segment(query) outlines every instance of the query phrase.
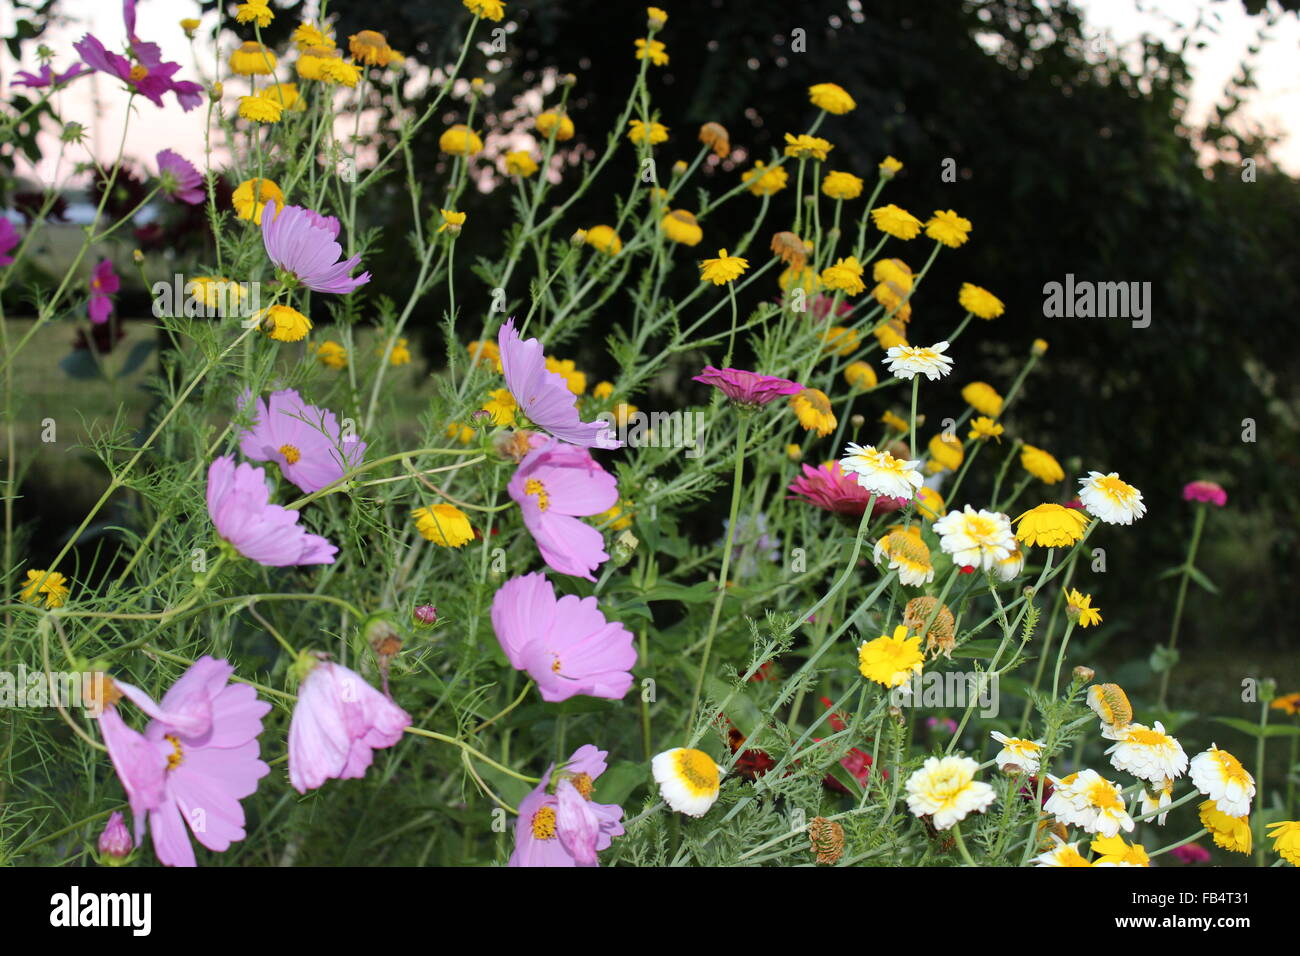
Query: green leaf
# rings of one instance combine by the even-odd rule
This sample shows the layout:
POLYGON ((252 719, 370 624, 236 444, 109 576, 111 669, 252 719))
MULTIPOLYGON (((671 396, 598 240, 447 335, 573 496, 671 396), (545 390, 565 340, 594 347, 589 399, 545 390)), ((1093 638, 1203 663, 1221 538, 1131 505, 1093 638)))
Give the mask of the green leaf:
POLYGON ((649 778, 648 765, 627 761, 619 761, 608 768, 597 780, 592 798, 604 804, 622 804, 637 787, 647 782, 649 778))
POLYGON ((1219 590, 1204 573, 1194 567, 1188 567, 1188 573, 1192 580, 1204 589, 1215 595, 1220 594, 1219 590))
POLYGON ((151 340, 143 340, 134 345, 128 355, 119 373, 120 377, 129 375, 139 367, 151 353, 155 347, 155 342, 151 340))
POLYGON ((102 377, 98 366, 89 351, 84 349, 76 349, 59 361, 59 366, 73 379, 87 380, 97 379, 102 377))
POLYGON ((688 604, 697 603, 706 603, 713 600, 716 595, 716 583, 706 581, 687 587, 676 583, 664 581, 657 584, 640 595, 645 602, 654 601, 673 600, 688 604))
POLYGON ((1240 731, 1256 739, 1265 738, 1295 736, 1300 735, 1300 725, 1270 725, 1262 728, 1257 724, 1240 718, 1216 717, 1211 720, 1240 731))

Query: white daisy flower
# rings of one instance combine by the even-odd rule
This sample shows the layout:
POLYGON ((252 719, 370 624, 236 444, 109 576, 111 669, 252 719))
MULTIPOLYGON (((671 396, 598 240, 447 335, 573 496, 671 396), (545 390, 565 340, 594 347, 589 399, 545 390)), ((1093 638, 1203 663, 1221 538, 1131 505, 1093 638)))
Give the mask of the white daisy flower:
POLYGON ((1067 826, 1078 826, 1089 832, 1112 837, 1121 829, 1131 832, 1136 826, 1126 810, 1121 790, 1117 785, 1104 779, 1095 771, 1088 769, 1059 780, 1049 775, 1054 787, 1053 793, 1043 808, 1067 826))
POLYGON ((1052 833, 1052 838, 1056 844, 1054 848, 1043 853, 1034 858, 1034 865, 1040 867, 1090 867, 1091 863, 1078 851, 1078 841, 1069 843, 1064 842, 1058 835, 1052 833))
POLYGON ((1020 575, 1024 567, 1024 554, 1017 545, 1006 558, 996 561, 993 569, 996 576, 1000 581, 1007 582, 1011 581, 1020 575))
POLYGON ((875 495, 894 498, 911 499, 924 480, 918 469, 920 462, 895 458, 887 452, 878 450, 869 444, 865 446, 852 442, 846 445, 845 456, 839 463, 843 472, 856 474, 859 485, 875 495))
POLYGON ((951 371, 953 363, 951 358, 943 354, 950 345, 946 340, 929 347, 911 346, 893 346, 887 350, 887 368, 897 378, 909 380, 918 374, 923 374, 930 380, 936 380, 945 376, 951 371))
POLYGON ((651 761, 653 777, 659 787, 661 796, 672 809, 693 817, 703 816, 715 803, 719 795, 722 770, 707 754, 697 749, 675 748, 656 755, 651 761))
MULTIPOLYGON (((1156 793, 1144 787, 1141 794, 1141 812, 1143 816, 1150 814, 1168 807, 1172 802, 1173 781, 1168 779, 1162 782, 1158 781, 1156 793)), ((1157 825, 1164 826, 1169 813, 1161 812, 1157 817, 1148 817, 1147 822, 1153 822, 1157 825)))
POLYGON ((1165 732, 1162 724, 1158 720, 1152 729, 1138 723, 1130 723, 1124 729, 1117 743, 1105 752, 1111 755, 1111 763, 1118 770, 1127 772, 1140 779, 1154 783, 1179 777, 1187 770, 1188 758, 1177 740, 1165 732))
POLYGON ((934 523, 934 531, 940 535, 940 549, 953 557, 956 565, 990 571, 998 562, 1008 559, 1018 545, 1009 519, 1006 515, 981 509, 977 511, 967 504, 962 511, 952 511, 934 523))
POLYGON ((1105 523, 1128 525, 1145 514, 1146 508, 1139 490, 1120 479, 1116 472, 1106 475, 1093 471, 1086 478, 1080 479, 1081 487, 1079 497, 1087 512, 1105 523))
POLYGON ((1010 737, 994 730, 990 736, 1004 746, 994 759, 999 770, 1009 773, 1023 773, 1034 774, 1039 770, 1042 745, 1041 741, 1010 737))
POLYGON ((994 801, 996 794, 989 784, 973 780, 979 764, 971 758, 954 756, 938 757, 932 756, 906 780, 908 807, 915 816, 931 816, 934 827, 940 831, 948 829, 972 812, 982 812, 994 801))
POLYGON ((1234 756, 1212 744, 1210 749, 1190 759, 1190 779, 1200 792, 1209 796, 1218 810, 1231 817, 1244 817, 1249 814, 1251 802, 1256 792, 1255 780, 1234 756))

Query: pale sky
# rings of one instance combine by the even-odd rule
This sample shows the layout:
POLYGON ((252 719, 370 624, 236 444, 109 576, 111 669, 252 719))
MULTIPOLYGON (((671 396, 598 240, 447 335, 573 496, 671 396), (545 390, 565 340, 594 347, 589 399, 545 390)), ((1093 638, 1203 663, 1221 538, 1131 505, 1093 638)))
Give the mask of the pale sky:
MULTIPOLYGON (((1146 32, 1169 38, 1171 20, 1194 16, 1203 8, 1216 33, 1204 28, 1198 36, 1208 42, 1205 49, 1189 53, 1195 76, 1190 101, 1192 119, 1201 120, 1220 97, 1223 86, 1254 39, 1262 19, 1247 17, 1238 0, 1143 0, 1141 13, 1135 0, 1078 0, 1091 27, 1124 47, 1146 32)), ((1273 29, 1256 60, 1259 89, 1246 108, 1247 115, 1271 129, 1292 134, 1275 149, 1278 163, 1293 175, 1300 175, 1300 136, 1294 135, 1300 116, 1300 75, 1295 66, 1300 47, 1300 19, 1286 14, 1273 29)), ((153 168, 152 155, 162 148, 173 148, 202 167, 206 107, 184 113, 169 94, 163 110, 141 99, 131 125, 127 154, 153 168)), ((112 159, 121 132, 125 101, 118 83, 101 74, 92 74, 61 94, 64 117, 86 124, 100 159, 112 159)), ((181 78, 196 79, 213 76, 214 53, 202 39, 193 45, 204 66, 199 76, 190 44, 177 22, 183 17, 197 15, 197 5, 184 0, 139 0, 137 31, 146 39, 160 44, 166 57, 182 63, 181 78)), ((77 58, 70 45, 85 32, 93 32, 111 49, 120 49, 125 35, 118 0, 63 0, 60 6, 68 22, 55 26, 43 40, 56 52, 55 69, 67 69, 77 58)), ((0 68, 6 89, 15 67, 6 52, 0 52, 0 68)), ((0 6, 0 31, 12 33, 13 9, 7 5, 0 6)), ((47 181, 57 173, 51 148, 38 173, 47 181)), ((70 153, 58 177, 70 172, 70 165, 87 157, 70 153)), ((227 97, 240 92, 238 79, 227 83, 227 97)), ((20 167, 20 174, 31 176, 32 170, 20 167)))

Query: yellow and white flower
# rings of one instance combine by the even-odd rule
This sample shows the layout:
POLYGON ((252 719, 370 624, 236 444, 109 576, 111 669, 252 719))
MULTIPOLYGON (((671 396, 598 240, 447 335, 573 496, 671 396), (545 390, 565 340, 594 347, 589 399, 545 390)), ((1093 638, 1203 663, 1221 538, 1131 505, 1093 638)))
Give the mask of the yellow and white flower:
POLYGON ((936 830, 947 830, 971 813, 984 811, 994 800, 996 795, 990 784, 974 780, 979 764, 971 758, 954 756, 938 757, 932 756, 906 780, 908 807, 915 816, 930 816, 936 830))
POLYGON ((994 572, 1000 581, 1007 582, 1015 579, 1023 570, 1025 561, 1023 552, 1019 549, 1018 544, 1006 558, 994 562, 994 572))
POLYGON ((877 564, 887 557, 889 569, 897 570, 899 580, 903 585, 919 587, 932 581, 935 574, 929 549, 918 532, 899 529, 886 534, 878 541, 873 552, 873 562, 877 564))
POLYGON ((1212 744, 1210 749, 1190 759, 1190 779, 1200 792, 1206 794, 1221 812, 1232 817, 1244 817, 1249 814, 1251 802, 1256 792, 1256 785, 1253 777, 1236 757, 1212 744))
POLYGON ((1110 837, 1098 837, 1091 842, 1091 849, 1098 854, 1092 865, 1099 867, 1150 867, 1149 857, 1141 844, 1128 844, 1118 835, 1110 837))
POLYGON ((1139 490, 1120 479, 1117 473, 1113 472, 1107 475, 1092 471, 1087 478, 1080 479, 1081 486, 1079 498, 1088 512, 1105 523, 1128 525, 1145 514, 1146 508, 1139 490))
POLYGON ((1141 815, 1146 816, 1160 810, 1159 816, 1148 817, 1148 821, 1160 826, 1164 826, 1169 812, 1165 810, 1172 802, 1173 780, 1168 779, 1157 782, 1157 787, 1154 792, 1144 786, 1141 796, 1141 815))
POLYGON ((1009 519, 1006 515, 981 509, 977 511, 967 504, 962 511, 951 511, 933 525, 935 532, 940 535, 940 549, 953 557, 954 564, 964 567, 972 567, 987 571, 992 570, 998 562, 1007 559, 1018 547, 1009 519))
POLYGON ((910 380, 917 374, 925 375, 929 380, 936 380, 945 376, 951 372, 953 364, 952 359, 944 354, 949 346, 947 340, 928 347, 900 345, 889 348, 887 352, 888 358, 886 364, 890 372, 900 379, 910 380))
POLYGON ((839 463, 843 472, 855 474, 859 485, 875 495, 887 497, 910 499, 922 485, 924 480, 918 469, 920 462, 895 458, 887 452, 878 450, 872 446, 848 442, 844 456, 839 463))
POLYGON ((1054 787, 1053 794, 1044 805, 1044 810, 1068 826, 1078 826, 1091 833, 1099 833, 1105 836, 1114 836, 1121 830, 1132 832, 1136 825, 1126 811, 1122 792, 1118 785, 1103 778, 1094 770, 1089 769, 1059 779, 1048 775, 1054 787))
POLYGON ((997 731, 993 731, 990 736, 1004 746, 994 758, 998 769, 1007 773, 1036 773, 1040 765, 1042 742, 1020 738, 1009 737, 997 731))
POLYGON ((1100 684, 1089 687, 1087 698, 1088 705, 1100 718, 1102 725, 1101 730, 1102 736, 1112 740, 1121 740, 1124 731, 1132 720, 1133 713, 1132 706, 1122 688, 1116 684, 1100 684))
POLYGON ((1067 843, 1053 833, 1052 838, 1056 844, 1053 849, 1046 851, 1034 858, 1034 865, 1040 867, 1089 867, 1093 865, 1078 851, 1078 842, 1067 843))
POLYGON ((1140 779, 1154 783, 1158 783, 1180 777, 1188 768, 1188 758, 1176 739, 1165 732, 1162 723, 1157 721, 1152 729, 1138 723, 1131 723, 1123 730, 1118 742, 1105 752, 1111 756, 1111 763, 1118 770, 1127 772, 1140 779))
POLYGON ((722 770, 706 753, 696 749, 676 748, 657 754, 652 760, 652 772, 663 799, 674 810, 693 817, 703 816, 715 803, 719 795, 722 770))

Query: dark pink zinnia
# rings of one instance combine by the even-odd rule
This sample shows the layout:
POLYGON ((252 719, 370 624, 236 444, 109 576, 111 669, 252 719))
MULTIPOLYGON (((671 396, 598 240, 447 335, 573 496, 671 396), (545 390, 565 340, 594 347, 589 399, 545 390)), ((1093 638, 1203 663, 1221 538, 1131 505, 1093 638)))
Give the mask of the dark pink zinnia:
MULTIPOLYGON (((790 498, 802 498, 817 507, 840 515, 861 516, 872 496, 870 492, 860 486, 853 475, 846 474, 836 460, 815 468, 806 464, 802 466, 803 474, 797 477, 787 488, 793 493, 790 498)), ((907 499, 877 496, 873 509, 873 516, 898 510, 907 503, 907 499)))
POLYGON ((780 397, 795 394, 802 390, 803 386, 789 380, 734 368, 719 369, 708 366, 692 380, 719 388, 730 400, 742 406, 753 407, 764 405, 780 397))
POLYGON ((1227 500, 1226 491, 1217 483, 1206 480, 1198 480, 1188 483, 1183 490, 1183 500, 1210 503, 1218 507, 1225 507, 1227 500))

